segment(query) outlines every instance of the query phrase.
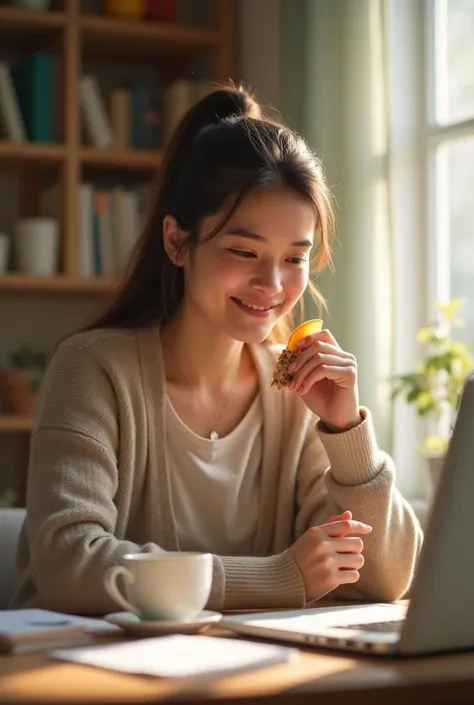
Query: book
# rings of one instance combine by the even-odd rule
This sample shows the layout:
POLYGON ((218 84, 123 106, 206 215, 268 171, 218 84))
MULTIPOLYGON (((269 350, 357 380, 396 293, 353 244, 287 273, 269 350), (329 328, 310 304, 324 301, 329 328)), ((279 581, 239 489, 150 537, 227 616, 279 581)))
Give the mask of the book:
POLYGON ((108 93, 108 101, 110 120, 115 146, 124 149, 130 147, 131 125, 131 98, 130 91, 123 89, 114 89, 108 93))
POLYGON ((53 648, 76 646, 90 644, 94 633, 111 632, 111 625, 103 620, 82 617, 41 609, 24 609, 22 610, 0 610, 0 651, 17 654, 53 648))
POLYGON ((137 79, 130 83, 131 106, 132 116, 132 146, 136 149, 159 149, 162 145, 162 133, 163 111, 161 101, 161 91, 156 87, 141 79, 137 79))
POLYGON ((96 210, 98 218, 98 229, 101 269, 101 274, 107 277, 111 277, 115 275, 116 271, 113 234, 112 227, 111 204, 111 200, 109 191, 103 190, 96 191, 96 210))
POLYGON ((100 273, 95 261, 94 250, 94 243, 93 222, 95 191, 93 185, 84 183, 79 188, 79 230, 80 272, 83 277, 92 277, 100 273))
POLYGON ((13 79, 26 127, 28 138, 35 142, 53 142, 53 58, 51 54, 44 52, 36 52, 16 67, 13 71, 13 79))
POLYGON ((113 145, 113 138, 110 124, 102 96, 97 79, 94 75, 88 74, 80 77, 80 98, 86 136, 93 145, 100 147, 108 147, 113 145))
POLYGON ((6 62, 0 62, 0 131, 2 135, 10 141, 21 142, 26 140, 26 131, 17 95, 15 90, 10 68, 6 62))
POLYGON ((194 81, 183 79, 173 82, 167 88, 165 94, 164 129, 164 139, 166 143, 170 140, 175 129, 183 116, 195 101, 194 81))

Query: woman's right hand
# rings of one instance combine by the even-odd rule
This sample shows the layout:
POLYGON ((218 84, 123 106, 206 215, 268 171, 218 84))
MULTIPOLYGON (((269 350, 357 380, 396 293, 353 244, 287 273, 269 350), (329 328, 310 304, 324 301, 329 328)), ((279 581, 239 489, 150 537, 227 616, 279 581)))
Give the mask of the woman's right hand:
POLYGON ((353 520, 351 512, 347 511, 340 515, 330 518, 325 524, 309 528, 288 550, 295 561, 301 573, 304 583, 307 602, 311 602, 320 598, 343 584, 356 583, 359 579, 359 571, 364 563, 362 538, 352 534, 368 534, 373 528, 367 524, 353 520))

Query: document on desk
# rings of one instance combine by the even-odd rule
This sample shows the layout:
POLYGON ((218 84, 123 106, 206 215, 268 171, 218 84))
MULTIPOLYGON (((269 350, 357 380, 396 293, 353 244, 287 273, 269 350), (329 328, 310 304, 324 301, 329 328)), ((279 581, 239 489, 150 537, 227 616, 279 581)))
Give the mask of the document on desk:
POLYGON ((21 610, 0 610, 0 652, 21 653, 61 647, 81 645, 92 642, 91 633, 108 633, 121 630, 103 620, 78 616, 40 609, 23 609, 21 610))
POLYGON ((253 669, 286 662, 298 658, 300 653, 295 649, 276 645, 262 644, 242 640, 196 635, 174 635, 149 638, 124 643, 83 648, 54 650, 50 654, 53 658, 127 673, 165 677, 197 677, 207 675, 220 675, 253 669))

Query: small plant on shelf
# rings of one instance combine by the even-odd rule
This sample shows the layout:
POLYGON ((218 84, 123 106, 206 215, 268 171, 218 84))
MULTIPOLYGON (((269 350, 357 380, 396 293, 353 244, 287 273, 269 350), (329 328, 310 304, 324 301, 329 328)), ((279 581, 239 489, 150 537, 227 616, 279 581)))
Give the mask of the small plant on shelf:
POLYGON ((450 333, 453 328, 465 326, 463 321, 456 316, 465 299, 457 298, 446 304, 435 302, 439 315, 437 321, 420 329, 417 336, 418 341, 425 346, 426 353, 422 362, 411 371, 395 377, 392 398, 403 395, 407 403, 415 405, 417 415, 422 418, 431 419, 440 430, 437 434, 427 436, 421 449, 427 457, 442 457, 446 452, 452 428, 459 405, 465 380, 474 369, 474 360, 468 347, 464 344, 453 340, 450 333), (442 421, 445 427, 443 432, 442 421))
POLYGON ((10 413, 35 414, 37 400, 48 358, 45 352, 25 343, 8 353, 8 366, 0 374, 0 388, 3 413, 10 413))

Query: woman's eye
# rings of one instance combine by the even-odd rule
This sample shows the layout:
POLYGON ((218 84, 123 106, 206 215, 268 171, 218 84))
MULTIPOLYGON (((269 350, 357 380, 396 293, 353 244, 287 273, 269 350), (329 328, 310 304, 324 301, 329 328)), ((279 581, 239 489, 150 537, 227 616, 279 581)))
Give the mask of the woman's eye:
POLYGON ((254 253, 248 251, 235 249, 231 249, 230 251, 234 254, 240 257, 246 258, 250 258, 255 256, 254 253))
POLYGON ((301 265, 309 261, 306 258, 302 257, 293 257, 288 259, 288 261, 294 264, 295 264, 301 265))

